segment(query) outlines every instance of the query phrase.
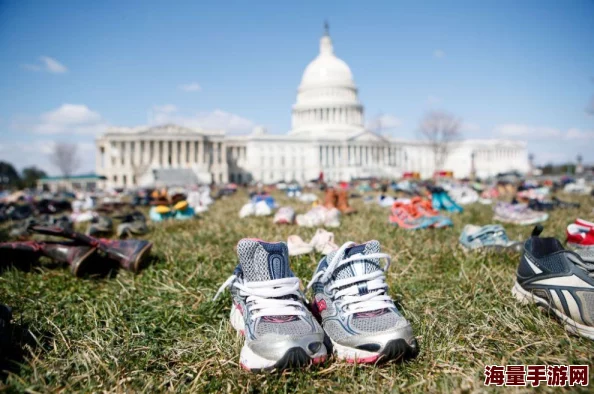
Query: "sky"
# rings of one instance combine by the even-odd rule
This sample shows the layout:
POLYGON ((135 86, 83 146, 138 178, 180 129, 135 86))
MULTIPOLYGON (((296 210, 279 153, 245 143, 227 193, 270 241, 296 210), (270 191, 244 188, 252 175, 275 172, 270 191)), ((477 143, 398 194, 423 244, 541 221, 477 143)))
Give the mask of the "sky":
POLYGON ((336 55, 351 67, 370 126, 381 116, 384 132, 398 138, 419 138, 418 125, 424 114, 433 110, 447 111, 462 120, 462 138, 502 138, 526 141, 538 164, 572 161, 581 153, 585 162, 594 163, 594 0, 541 1, 308 1, 290 2, 268 1, 12 1, 0 0, 0 160, 12 162, 18 169, 35 164, 54 174, 58 172, 48 159, 55 142, 78 143, 81 158, 80 173, 94 170, 94 139, 111 125, 130 126, 171 122, 191 126, 226 130, 229 134, 248 133, 255 125, 263 125, 271 134, 289 132, 291 109, 304 68, 318 53, 324 20, 328 20, 336 55))

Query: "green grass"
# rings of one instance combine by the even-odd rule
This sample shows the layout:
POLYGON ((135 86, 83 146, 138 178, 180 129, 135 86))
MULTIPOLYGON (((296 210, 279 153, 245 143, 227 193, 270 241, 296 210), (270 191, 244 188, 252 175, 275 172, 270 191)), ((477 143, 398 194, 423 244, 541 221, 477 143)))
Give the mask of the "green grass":
MULTIPOLYGON (((274 226, 270 217, 239 220, 237 214, 246 197, 242 194, 218 202, 198 220, 155 224, 149 238, 154 241, 155 264, 137 276, 123 271, 111 279, 75 279, 66 268, 42 266, 28 273, 11 269, 0 274, 0 301, 13 307, 16 321, 28 327, 37 340, 27 346, 19 368, 13 368, 0 387, 15 392, 254 392, 478 392, 483 391, 483 367, 488 364, 593 364, 594 348, 592 341, 568 335, 558 323, 537 308, 518 305, 510 293, 518 260, 517 256, 465 254, 457 247, 457 240, 464 223, 487 224, 492 220, 491 207, 476 205, 467 208, 463 214, 453 215, 454 227, 450 229, 408 232, 387 225, 387 209, 354 202, 360 213, 343 219, 342 227, 334 231, 337 242, 379 240, 392 259, 388 280, 391 292, 414 327, 421 349, 420 357, 405 364, 388 364, 377 367, 342 364, 331 360, 317 367, 281 373, 253 375, 245 372, 237 365, 242 342, 228 322, 230 303, 228 293, 218 302, 211 301, 217 288, 232 272, 237 263, 234 246, 241 237, 256 237, 272 241, 285 240, 293 232, 308 240, 316 230, 292 226, 274 226)), ((572 198, 582 203, 582 209, 554 211, 545 226, 545 235, 564 238, 564 227, 578 215, 592 219, 591 198, 572 198)), ((320 255, 291 258, 292 269, 306 284, 312 274, 320 255)), ((511 238, 526 238, 531 227, 505 225, 511 238)), ((290 202, 299 211, 306 211, 306 205, 290 202)))

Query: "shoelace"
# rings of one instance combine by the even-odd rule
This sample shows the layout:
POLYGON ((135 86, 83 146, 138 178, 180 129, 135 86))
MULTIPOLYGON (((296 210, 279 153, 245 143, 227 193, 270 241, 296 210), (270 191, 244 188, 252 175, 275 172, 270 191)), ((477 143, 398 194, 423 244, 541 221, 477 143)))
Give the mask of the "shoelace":
POLYGON ((369 312, 386 308, 394 307, 393 299, 385 293, 388 287, 385 281, 385 272, 389 268, 390 262, 390 255, 383 253, 375 253, 364 255, 360 253, 345 259, 340 259, 346 249, 356 244, 352 242, 347 242, 340 247, 330 262, 325 270, 318 271, 312 278, 307 287, 309 290, 316 282, 326 283, 335 270, 344 265, 356 261, 363 261, 371 259, 385 259, 386 263, 383 269, 362 275, 337 280, 328 288, 334 295, 335 299, 339 300, 339 304, 346 316, 362 312, 369 312), (367 284, 368 293, 364 295, 359 295, 359 288, 358 284, 364 282, 367 284))
POLYGON ((235 275, 231 275, 219 288, 213 299, 215 301, 226 288, 237 287, 241 296, 246 297, 246 304, 251 313, 252 320, 265 316, 305 316, 304 305, 301 301, 303 297, 299 289, 300 285, 299 278, 293 277, 264 281, 252 282, 248 282, 235 275), (295 299, 288 297, 295 297, 295 299))

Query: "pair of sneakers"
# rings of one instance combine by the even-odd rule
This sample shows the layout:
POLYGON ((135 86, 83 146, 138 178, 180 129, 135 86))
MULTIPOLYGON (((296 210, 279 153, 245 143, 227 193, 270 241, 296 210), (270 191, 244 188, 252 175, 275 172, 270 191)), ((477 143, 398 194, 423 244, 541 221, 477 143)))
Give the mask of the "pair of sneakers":
POLYGON ((230 316, 232 326, 246 338, 239 357, 242 368, 253 372, 298 367, 324 362, 332 352, 337 359, 353 363, 370 363, 414 357, 418 352, 418 346, 410 324, 400 313, 389 295, 384 273, 389 266, 390 256, 381 252, 379 242, 373 241, 358 245, 349 241, 321 260, 308 287, 313 289, 314 298, 311 307, 300 287, 301 282, 290 269, 287 245, 283 242, 271 243, 256 239, 242 239, 237 246, 239 264, 230 278, 221 286, 214 299, 228 287, 231 291, 233 303, 230 316), (380 267, 380 260, 386 260, 384 267, 380 267))

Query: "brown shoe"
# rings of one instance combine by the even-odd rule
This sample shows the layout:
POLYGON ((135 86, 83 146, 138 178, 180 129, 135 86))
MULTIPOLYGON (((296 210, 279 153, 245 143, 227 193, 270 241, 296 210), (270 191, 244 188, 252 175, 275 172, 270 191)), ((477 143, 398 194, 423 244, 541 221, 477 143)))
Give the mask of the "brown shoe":
POLYGON ((60 242, 39 242, 43 257, 44 256, 48 257, 56 262, 68 264, 73 275, 77 277, 81 277, 94 274, 103 275, 112 270, 117 269, 117 264, 101 256, 97 247, 87 245, 83 245, 70 241, 64 241, 60 242))
POLYGON ((152 246, 151 242, 144 240, 115 240, 99 239, 76 232, 66 231, 60 228, 34 225, 29 228, 29 231, 35 232, 41 234, 65 237, 73 240, 78 244, 89 246, 98 249, 104 257, 104 260, 112 260, 118 263, 121 268, 132 271, 136 273, 142 269, 148 261, 148 257, 152 246))
POLYGON ((326 190, 323 206, 329 209, 338 207, 337 206, 337 194, 335 189, 331 188, 330 188, 326 190))
POLYGON ((146 240, 121 240, 101 239, 100 241, 102 250, 112 259, 118 262, 121 268, 137 273, 146 267, 152 246, 152 243, 146 240))
POLYGON ((344 214, 351 214, 356 212, 356 210, 349 205, 348 200, 347 191, 343 189, 337 193, 337 205, 336 207, 344 214))

